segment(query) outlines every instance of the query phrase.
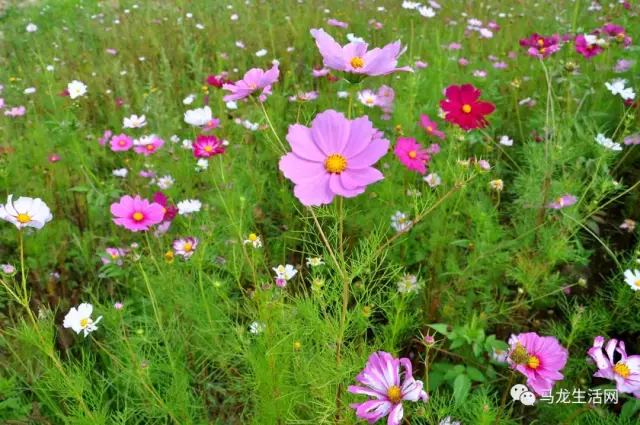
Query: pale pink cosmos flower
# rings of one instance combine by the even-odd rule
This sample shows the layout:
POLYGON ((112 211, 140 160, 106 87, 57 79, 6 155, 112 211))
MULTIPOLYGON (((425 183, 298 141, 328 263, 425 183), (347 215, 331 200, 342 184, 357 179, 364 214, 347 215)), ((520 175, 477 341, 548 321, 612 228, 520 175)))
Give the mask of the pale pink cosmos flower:
POLYGON ((26 114, 26 109, 23 105, 19 107, 14 107, 5 111, 4 114, 6 116, 10 116, 14 118, 22 116, 26 114))
POLYGON ((312 72, 312 76, 315 78, 317 78, 325 76, 329 74, 330 70, 331 69, 325 68, 321 68, 323 69, 313 69, 312 72))
POLYGON ((279 71, 277 63, 269 70, 265 72, 264 70, 258 68, 254 68, 245 73, 242 80, 240 80, 232 84, 224 84, 222 88, 232 93, 227 95, 222 99, 226 102, 234 101, 248 97, 258 90, 262 90, 263 95, 271 94, 271 85, 277 81, 279 76, 279 71))
POLYGON ((111 205, 110 210, 114 217, 113 220, 116 225, 124 227, 129 230, 135 232, 148 230, 152 226, 159 223, 163 220, 164 214, 162 205, 155 203, 151 203, 145 199, 143 199, 138 195, 134 198, 127 195, 121 198, 119 202, 111 205))
POLYGON ((449 50, 460 50, 462 47, 462 45, 458 43, 452 42, 454 43, 449 44, 448 47, 449 50))
POLYGON ((186 260, 190 258, 193 254, 198 246, 199 240, 200 239, 192 237, 183 238, 177 239, 172 243, 172 247, 175 251, 177 255, 182 256, 186 260))
POLYGON ((107 253, 107 257, 100 257, 103 264, 114 263, 121 267, 123 264, 122 258, 126 255, 126 251, 121 248, 115 248, 111 247, 105 249, 106 253, 107 253))
POLYGON ((317 115, 309 128, 299 124, 290 125, 287 139, 293 151, 280 158, 279 169, 295 184, 294 193, 303 205, 313 206, 331 203, 335 195, 346 197, 354 197, 364 192, 367 185, 383 179, 383 174, 372 166, 387 153, 389 141, 383 138, 383 134, 374 128, 370 120, 365 116, 349 120, 341 113, 329 109, 317 115))
POLYGON ((98 142, 101 146, 105 146, 111 137, 113 133, 109 130, 106 130, 101 138, 98 138, 98 142))
POLYGON ((165 141, 154 135, 144 136, 134 141, 134 150, 136 153, 140 153, 146 156, 149 156, 153 154, 164 145, 165 141))
POLYGON ((332 19, 328 19, 327 24, 331 26, 343 28, 348 28, 348 24, 344 22, 331 18, 332 19))
POLYGON ((620 226, 621 229, 625 229, 630 233, 631 233, 635 230, 636 226, 636 222, 634 220, 630 219, 625 219, 621 225, 620 226))
POLYGON ((509 342, 511 349, 507 360, 512 367, 524 375, 527 379, 527 386, 540 395, 546 395, 551 391, 556 381, 564 379, 564 377, 559 371, 563 369, 566 364, 568 357, 568 350, 561 346, 556 337, 543 337, 534 332, 530 332, 511 336, 509 342))
POLYGON ((556 209, 558 210, 564 207, 570 206, 575 204, 577 202, 577 198, 575 196, 568 194, 566 194, 561 197, 558 198, 554 201, 546 205, 547 208, 556 209))
POLYGON ((342 47, 329 35, 322 29, 312 29, 311 33, 322 56, 324 65, 332 69, 365 76, 374 76, 385 75, 400 71, 414 72, 410 67, 396 68, 398 62, 398 58, 406 51, 407 47, 402 48, 400 41, 389 44, 381 49, 377 48, 368 51, 368 44, 360 42, 352 42, 342 47))
POLYGON ((420 61, 416 61, 415 64, 415 68, 418 69, 423 69, 427 68, 428 64, 426 62, 420 61))
POLYGON ((384 109, 389 107, 393 105, 395 98, 395 92, 390 86, 382 85, 378 90, 376 94, 377 105, 384 109))
POLYGON ((594 340, 593 347, 587 352, 594 360, 598 370, 593 376, 612 380, 616 382, 617 392, 633 394, 636 399, 640 399, 640 355, 627 355, 624 342, 612 338, 605 346, 606 357, 603 348, 605 339, 601 336, 597 336, 594 340), (620 355, 619 359, 616 363, 615 356, 616 352, 620 355))
POLYGON ((116 55, 117 53, 118 52, 114 49, 106 49, 106 52, 111 55, 116 55))
POLYGON ((422 400, 425 404, 430 396, 424 391, 422 381, 415 380, 412 375, 412 362, 407 358, 394 359, 391 354, 379 350, 379 352, 371 354, 364 369, 355 379, 364 386, 349 386, 348 391, 354 394, 370 396, 369 400, 362 403, 355 403, 350 406, 355 409, 358 418, 367 420, 371 424, 388 415, 387 425, 400 425, 404 414, 402 401, 417 401, 422 400))

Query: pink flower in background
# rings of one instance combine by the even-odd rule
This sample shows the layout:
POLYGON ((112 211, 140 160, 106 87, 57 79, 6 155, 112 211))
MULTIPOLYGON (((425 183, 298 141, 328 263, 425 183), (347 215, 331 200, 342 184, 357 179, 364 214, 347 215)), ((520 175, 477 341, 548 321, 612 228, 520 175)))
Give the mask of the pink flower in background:
POLYGON ((344 22, 339 21, 335 19, 331 18, 332 19, 328 19, 327 24, 331 26, 343 28, 348 28, 348 24, 344 22))
POLYGON ((313 69, 312 72, 312 76, 315 78, 317 78, 325 76, 329 74, 330 70, 327 68, 324 68, 320 69, 313 69))
POLYGON ((595 35, 578 35, 575 39, 575 51, 582 55, 588 60, 593 57, 603 52, 603 48, 596 43, 597 39, 595 35))
POLYGON ((468 60, 464 58, 460 58, 458 61, 459 65, 463 66, 467 66, 469 64, 468 60))
POLYGON ((0 98, 0 109, 3 109, 5 106, 5 102, 3 98, 0 98))
POLYGON ((619 59, 613 69, 615 73, 623 73, 628 71, 635 63, 635 61, 633 60, 619 59))
POLYGON ((106 248, 107 257, 101 257, 101 261, 105 264, 114 263, 118 265, 118 266, 122 266, 123 264, 122 258, 126 255, 126 250, 119 248, 106 248))
POLYGON ((631 45, 632 41, 631 37, 628 36, 624 28, 624 27, 610 23, 608 23, 600 29, 611 38, 620 43, 623 43, 625 47, 629 47, 631 45))
POLYGON ((232 93, 227 95, 222 99, 226 102, 233 101, 245 98, 251 95, 258 90, 262 90, 262 94, 266 95, 271 93, 271 85, 277 81, 279 76, 279 72, 278 65, 274 65, 271 69, 265 72, 264 70, 258 68, 254 68, 245 73, 243 79, 233 84, 224 84, 222 88, 227 91, 232 93))
POLYGON ((559 344, 558 340, 554 337, 541 337, 537 333, 531 332, 517 335, 512 335, 509 341, 511 348, 507 361, 513 367, 521 373, 527 378, 527 386, 540 395, 548 394, 552 389, 556 381, 564 379, 564 376, 558 372, 563 369, 566 364, 568 357, 568 351, 559 344))
POLYGON ((213 118, 202 127, 202 131, 205 132, 211 131, 219 127, 220 123, 220 119, 216 118, 213 118))
POLYGON ((178 213, 178 208, 173 205, 168 205, 168 198, 161 192, 156 192, 153 197, 153 202, 158 204, 162 206, 163 216, 163 222, 169 222, 173 221, 175 217, 178 213))
POLYGON ((426 174, 426 165, 430 161, 430 157, 420 144, 416 142, 414 138, 398 138, 394 151, 395 154, 403 165, 404 165, 410 170, 418 171, 422 174, 426 174))
POLYGON ((371 424, 388 415, 387 425, 400 425, 404 414, 402 401, 411 401, 416 402, 422 400, 425 404, 430 396, 424 391, 422 381, 415 380, 412 375, 412 365, 410 359, 406 358, 394 359, 391 354, 379 350, 379 352, 371 354, 362 372, 354 379, 365 387, 355 385, 348 387, 348 391, 354 394, 370 396, 369 400, 362 403, 355 403, 350 406, 355 409, 358 418, 367 420, 371 424))
POLYGON ((103 137, 98 139, 98 142, 102 147, 103 145, 104 147, 111 137, 113 133, 109 130, 106 130, 103 135, 103 137))
POLYGON ((416 61, 415 64, 415 68, 418 69, 423 69, 427 68, 428 64, 426 62, 420 61, 416 61))
POLYGON ((136 153, 140 153, 146 156, 149 156, 153 154, 164 145, 165 141, 154 135, 144 136, 134 141, 134 150, 136 153))
POLYGON ((448 47, 449 50, 460 50, 462 47, 462 45, 458 43, 452 42, 454 43, 449 44, 448 47))
POLYGON ((285 155, 280 159, 279 166, 284 175, 294 183, 294 193, 303 205, 313 206, 331 203, 335 195, 350 198, 363 193, 368 185, 383 179, 383 174, 372 166, 388 151, 389 141, 383 138, 383 134, 374 128, 370 120, 365 116, 350 121, 342 114, 331 109, 317 115, 309 128, 299 124, 290 125, 286 140, 291 144, 292 152, 285 155))
POLYGON ((636 222, 634 220, 630 219, 625 219, 621 225, 620 226, 621 229, 624 229, 631 233, 635 230, 636 226, 636 222))
POLYGON ((116 108, 118 109, 122 106, 124 102, 123 98, 117 98, 114 100, 116 108))
POLYGON ((59 162, 61 158, 60 156, 54 153, 51 153, 48 158, 47 157, 48 162, 53 163, 59 162))
POLYGON ((568 194, 566 194, 561 197, 558 198, 554 201, 546 205, 547 208, 556 209, 558 210, 564 207, 570 206, 575 204, 577 202, 577 198, 575 196, 568 194))
POLYGON ((199 135, 196 140, 192 145, 193 153, 196 158, 208 158, 225 152, 225 149, 222 145, 222 141, 218 139, 214 136, 199 135))
POLYGON ((143 199, 138 195, 134 198, 127 195, 121 198, 119 202, 111 205, 110 210, 114 217, 113 220, 116 225, 124 227, 129 230, 135 232, 148 230, 152 226, 161 222, 164 216, 163 207, 159 204, 155 203, 151 203, 145 199, 143 199))
POLYGON ((322 56, 324 65, 335 70, 367 76, 374 76, 385 75, 400 71, 414 72, 410 67, 396 68, 398 62, 398 58, 406 51, 407 47, 402 48, 400 41, 389 44, 381 49, 377 48, 372 50, 368 50, 368 43, 351 42, 343 47, 322 29, 312 29, 311 33, 322 56))
POLYGON ((182 256, 186 260, 190 258, 193 254, 198 246, 199 240, 200 239, 192 237, 183 238, 177 239, 172 243, 172 247, 175 251, 176 255, 182 256))
POLYGON ((534 33, 528 39, 524 38, 520 40, 520 45, 524 47, 528 47, 527 51, 529 55, 541 58, 549 56, 560 49, 560 37, 556 34, 550 37, 541 36, 540 34, 534 33))
POLYGON ((425 130, 429 134, 438 137, 443 140, 445 139, 445 134, 441 131, 437 130, 438 123, 434 122, 425 114, 421 114, 420 119, 420 124, 425 130))
POLYGON ((19 107, 14 107, 10 109, 5 111, 4 114, 6 116, 10 116, 14 118, 25 115, 26 113, 26 109, 23 105, 19 107))
POLYGON ((113 137, 110 142, 111 150, 114 151, 128 151, 133 145, 133 139, 125 134, 120 134, 113 137))
POLYGON ((376 94, 377 105, 383 108, 392 106, 395 99, 395 92, 390 86, 382 85, 378 90, 376 94))
POLYGON ((111 55, 116 55, 117 53, 117 51, 113 49, 106 49, 106 52, 111 55))
POLYGON ((606 345, 604 353, 603 348, 605 339, 601 336, 597 336, 594 340, 593 347, 588 351, 599 370, 592 376, 613 380, 616 382, 617 392, 633 394, 636 399, 640 399, 640 355, 627 355, 624 342, 612 338, 606 345), (620 360, 615 361, 615 357, 616 351, 620 356, 620 360))

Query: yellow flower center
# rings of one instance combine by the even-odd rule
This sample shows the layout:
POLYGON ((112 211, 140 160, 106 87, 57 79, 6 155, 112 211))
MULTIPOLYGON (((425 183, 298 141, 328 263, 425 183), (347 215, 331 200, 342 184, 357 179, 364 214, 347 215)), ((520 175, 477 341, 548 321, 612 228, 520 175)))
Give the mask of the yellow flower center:
POLYGON ((327 172, 334 174, 339 174, 343 172, 347 167, 347 161, 345 157, 339 154, 331 154, 325 161, 324 165, 327 172))
POLYGON ((251 233, 248 238, 251 242, 255 242, 257 239, 258 238, 256 234, 252 233, 251 233))
POLYGON ((636 286, 640 287, 640 280, 637 280, 635 283, 636 286))
POLYGON ((214 149, 209 145, 207 146, 203 149, 207 152, 210 152, 214 149))
POLYGON ((80 322, 81 327, 85 327, 91 323, 91 319, 87 318, 82 318, 80 322))
POLYGON ((126 145, 125 141, 122 141, 122 139, 119 143, 120 146, 124 146, 126 145))
POLYGON ((536 369, 540 366, 540 361, 538 357, 536 356, 530 356, 528 361, 527 364, 528 367, 535 370, 536 369))
POLYGON ((539 53, 544 54, 546 51, 546 49, 544 48, 540 48, 539 51, 539 53))
POLYGON ((414 151, 410 151, 408 154, 409 157, 413 159, 415 159, 417 157, 417 153, 414 151))
POLYGON ((544 47, 544 41, 541 39, 540 38, 537 42, 538 45, 542 47, 543 45, 544 47))
POLYGON ((184 244, 183 250, 186 252, 190 252, 192 249, 192 245, 191 243, 188 243, 184 244))
POLYGON ((351 59, 350 64, 352 68, 356 69, 363 68, 364 66, 364 62, 362 58, 360 57, 355 57, 351 59))
POLYGON ((28 214, 24 213, 20 213, 16 218, 18 222, 22 223, 20 224, 25 224, 31 221, 31 218, 28 214))
POLYGON ((369 98, 366 100, 367 105, 368 104, 373 104, 374 100, 375 99, 369 98))
POLYGON ((139 121, 137 120, 132 120, 132 124, 135 128, 136 127, 139 125, 139 121))
POLYGON ((433 127, 431 126, 427 126, 427 130, 428 132, 432 132, 433 131, 433 127))
POLYGON ((167 251, 165 254, 165 259, 170 262, 171 261, 172 261, 174 257, 174 253, 171 251, 167 251))
POLYGON ((625 364, 621 362, 619 362, 613 367, 613 371, 620 376, 625 379, 629 378, 630 372, 630 371, 629 367, 625 364))
POLYGON ((400 403, 402 399, 402 396, 400 388, 396 386, 391 386, 388 390, 388 391, 387 395, 390 401, 395 404, 400 403))
POLYGON ((471 106, 467 104, 464 104, 462 107, 462 111, 467 114, 471 112, 471 106))
POLYGON ((249 88, 254 89, 258 88, 257 87, 257 85, 255 84, 249 84, 249 88))
POLYGON ((148 144, 146 147, 146 149, 150 151, 154 150, 154 145, 152 144, 148 144))
POLYGON ((620 33, 616 35, 616 40, 619 41, 623 41, 625 37, 625 34, 624 33, 620 33))
POLYGON ((142 221, 144 218, 144 214, 143 214, 140 212, 135 212, 133 215, 133 219, 136 221, 142 221))
POLYGON ((112 254, 111 253, 111 257, 114 261, 115 260, 118 258, 118 254, 116 253, 112 254))
POLYGON ((562 198, 557 198, 556 201, 556 203, 562 206, 563 205, 563 201, 562 198))

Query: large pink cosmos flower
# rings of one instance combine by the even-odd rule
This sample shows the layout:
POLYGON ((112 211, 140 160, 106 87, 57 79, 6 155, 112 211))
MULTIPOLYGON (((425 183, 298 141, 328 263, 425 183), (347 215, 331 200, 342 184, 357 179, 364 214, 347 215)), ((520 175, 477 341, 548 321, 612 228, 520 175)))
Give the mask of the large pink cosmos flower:
POLYGON ((254 68, 245 73, 243 79, 232 84, 225 83, 222 87, 225 91, 226 90, 232 93, 227 95, 222 99, 226 102, 233 101, 245 98, 251 95, 255 92, 262 89, 262 94, 264 95, 271 94, 271 85, 277 81, 279 76, 279 72, 278 65, 274 65, 271 69, 265 72, 264 70, 258 68, 254 68))
POLYGON ((398 138, 394 151, 395 154, 403 165, 404 165, 410 170, 418 171, 422 174, 426 174, 426 165, 430 160, 429 152, 412 138, 398 138))
POLYGON ((116 225, 124 227, 134 232, 148 230, 150 226, 160 223, 163 219, 164 214, 163 207, 157 203, 151 203, 137 195, 135 199, 128 195, 121 198, 119 203, 113 203, 110 208, 111 213, 116 217, 112 219, 116 225))
POLYGON ((384 178, 383 174, 372 166, 388 151, 389 141, 383 138, 383 134, 374 128, 367 115, 350 121, 341 113, 329 109, 317 115, 311 124, 311 128, 298 124, 291 125, 286 138, 293 151, 280 158, 279 169, 295 184, 294 193, 301 203, 307 206, 314 206, 331 203, 335 195, 350 198, 363 193, 368 185, 384 178))
POLYGON ((365 419, 371 424, 388 415, 388 425, 399 425, 403 417, 403 411, 402 400, 417 402, 420 398, 425 404, 430 396, 423 390, 423 383, 414 379, 412 375, 412 365, 408 358, 395 359, 388 353, 382 351, 371 354, 363 371, 355 377, 357 381, 367 387, 349 386, 348 391, 354 394, 360 394, 369 396, 373 398, 361 403, 350 404, 352 408, 356 409, 356 414, 360 419, 365 419), (404 379, 401 384, 401 374, 404 374, 404 379), (402 366, 405 372, 399 372, 402 366))
POLYGON ((225 149, 222 144, 222 141, 218 140, 215 136, 211 136, 199 135, 196 140, 192 145, 193 153, 196 158, 208 158, 225 152, 225 149))
POLYGON ((323 58, 324 65, 335 70, 367 76, 373 76, 386 75, 394 72, 403 71, 413 72, 412 68, 408 67, 396 68, 398 62, 398 58, 406 51, 407 47, 402 48, 400 41, 389 44, 382 49, 376 48, 368 51, 368 44, 364 43, 352 42, 342 47, 328 34, 322 29, 312 29, 311 34, 315 38, 317 46, 323 58))
POLYGON ((521 373, 527 378, 527 385, 539 395, 545 395, 549 393, 555 384, 555 381, 561 380, 565 377, 558 372, 563 369, 568 359, 568 351, 559 344, 558 340, 554 337, 541 337, 537 333, 531 332, 517 335, 512 335, 509 341, 511 348, 508 359, 509 364, 521 373))
POLYGON ((616 381, 616 387, 618 392, 625 393, 630 393, 640 400, 640 355, 627 356, 625 345, 623 341, 612 339, 607 343, 605 349, 607 356, 604 355, 603 348, 605 339, 601 336, 597 336, 594 340, 594 345, 588 352, 595 362, 599 370, 592 376, 604 378, 616 381), (614 359, 615 352, 619 353, 621 357, 617 363, 614 359))

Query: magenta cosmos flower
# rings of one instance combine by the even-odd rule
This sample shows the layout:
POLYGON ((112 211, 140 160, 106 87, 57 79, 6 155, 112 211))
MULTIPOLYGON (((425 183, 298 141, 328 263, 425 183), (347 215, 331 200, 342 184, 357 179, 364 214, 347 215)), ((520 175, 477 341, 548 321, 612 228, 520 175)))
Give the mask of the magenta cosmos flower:
POLYGON ((331 203, 335 195, 350 198, 363 193, 368 185, 384 178, 383 174, 372 166, 388 151, 389 141, 383 138, 383 134, 374 128, 370 120, 365 116, 350 121, 341 113, 329 109, 317 115, 311 124, 311 128, 298 124, 291 125, 286 138, 293 151, 280 158, 279 167, 286 177, 295 184, 294 193, 301 203, 307 206, 314 206, 331 203))
POLYGON ((578 35, 575 39, 575 51, 582 55, 588 60, 592 57, 596 56, 604 51, 602 47, 597 44, 597 37, 593 35, 578 35))
POLYGON ((573 205, 577 202, 577 198, 575 196, 568 194, 566 194, 561 197, 558 198, 554 201, 546 205, 547 208, 556 209, 561 209, 561 208, 573 205))
POLYGON ((121 198, 119 203, 113 203, 110 208, 111 213, 116 217, 112 219, 116 225, 124 227, 134 232, 148 230, 150 226, 160 223, 163 219, 164 214, 162 205, 155 203, 151 203, 145 199, 143 199, 138 195, 134 198, 128 195, 121 198))
POLYGON ((199 135, 196 140, 192 145, 193 153, 196 158, 208 158, 225 152, 225 148, 222 146, 222 142, 214 136, 199 135))
POLYGON ((113 137, 110 141, 111 151, 128 151, 133 145, 133 139, 128 136, 124 134, 120 134, 113 137))
POLYGON ((278 65, 274 65, 271 69, 265 72, 264 70, 258 68, 254 68, 245 73, 243 79, 232 84, 225 83, 222 87, 225 91, 226 90, 232 93, 227 95, 222 99, 226 102, 233 101, 245 98, 251 95, 255 92, 262 89, 262 95, 271 94, 271 85, 277 81, 279 76, 279 72, 278 65))
POLYGON ((421 145, 412 138, 398 138, 394 151, 395 154, 403 165, 404 165, 410 170, 418 171, 422 174, 426 174, 426 165, 431 160, 427 150, 423 149, 421 145))
POLYGON ((527 39, 520 39, 520 45, 524 47, 528 47, 527 51, 529 55, 539 57, 546 57, 556 52, 560 49, 560 44, 559 46, 560 39, 559 35, 555 34, 550 37, 545 37, 535 33, 527 39))
POLYGON ((146 156, 149 156, 153 154, 164 145, 165 141, 154 135, 144 136, 138 139, 133 142, 135 146, 133 150, 137 153, 140 153, 146 156))
POLYGON ((629 47, 632 43, 632 38, 628 36, 623 26, 616 25, 612 23, 608 23, 600 29, 611 38, 620 43, 623 43, 625 47, 629 47))
POLYGON ((414 72, 410 67, 396 68, 398 62, 398 58, 406 51, 407 47, 402 48, 400 41, 389 44, 381 49, 377 48, 368 51, 368 43, 351 42, 343 47, 322 29, 312 29, 311 33, 322 56, 324 65, 332 69, 365 76, 371 76, 386 75, 394 72, 403 71, 414 72))
POLYGON ((420 119, 420 124, 425 130, 429 134, 438 137, 443 140, 445 139, 445 134, 441 131, 437 130, 438 123, 434 122, 425 114, 421 114, 420 119))
POLYGON ((178 208, 173 205, 169 205, 167 196, 160 192, 156 192, 153 197, 153 202, 162 206, 163 210, 163 221, 168 222, 173 221, 175 217, 178 213, 178 208))
POLYGON ((362 403, 351 404, 352 408, 356 409, 357 418, 365 419, 371 424, 388 415, 388 425, 399 425, 403 417, 403 410, 402 401, 416 401, 421 400, 426 403, 429 397, 423 389, 423 383, 414 379, 412 375, 412 365, 408 358, 395 359, 388 353, 381 351, 371 355, 364 369, 355 379, 366 387, 356 386, 349 386, 348 391, 354 394, 366 395, 372 398, 362 403), (400 382, 403 374, 405 379, 400 382), (402 367, 404 372, 399 371, 402 367))
POLYGON ((455 85, 449 86, 445 91, 446 100, 441 100, 440 105, 442 109, 446 113, 445 117, 446 121, 456 124, 465 130, 469 130, 477 128, 484 128, 489 124, 485 116, 494 112, 495 107, 492 103, 478 100, 482 92, 480 89, 476 89, 472 84, 465 84, 461 86, 455 85))
POLYGON ((568 359, 568 351, 559 344, 558 340, 554 337, 541 337, 537 333, 532 332, 516 335, 512 335, 509 341, 511 348, 508 359, 509 364, 521 373, 527 378, 527 386, 534 390, 537 394, 542 395, 548 394, 554 386, 555 381, 561 380, 565 377, 558 372, 563 369, 568 359))
POLYGON ((599 336, 594 339, 594 345, 588 352, 595 362, 599 370, 593 376, 612 380, 616 381, 616 387, 618 392, 625 393, 630 393, 640 400, 640 355, 627 356, 624 342, 611 339, 606 345, 605 349, 607 356, 603 353, 604 337, 599 336), (616 352, 620 354, 620 360, 616 362, 614 357, 616 352))

